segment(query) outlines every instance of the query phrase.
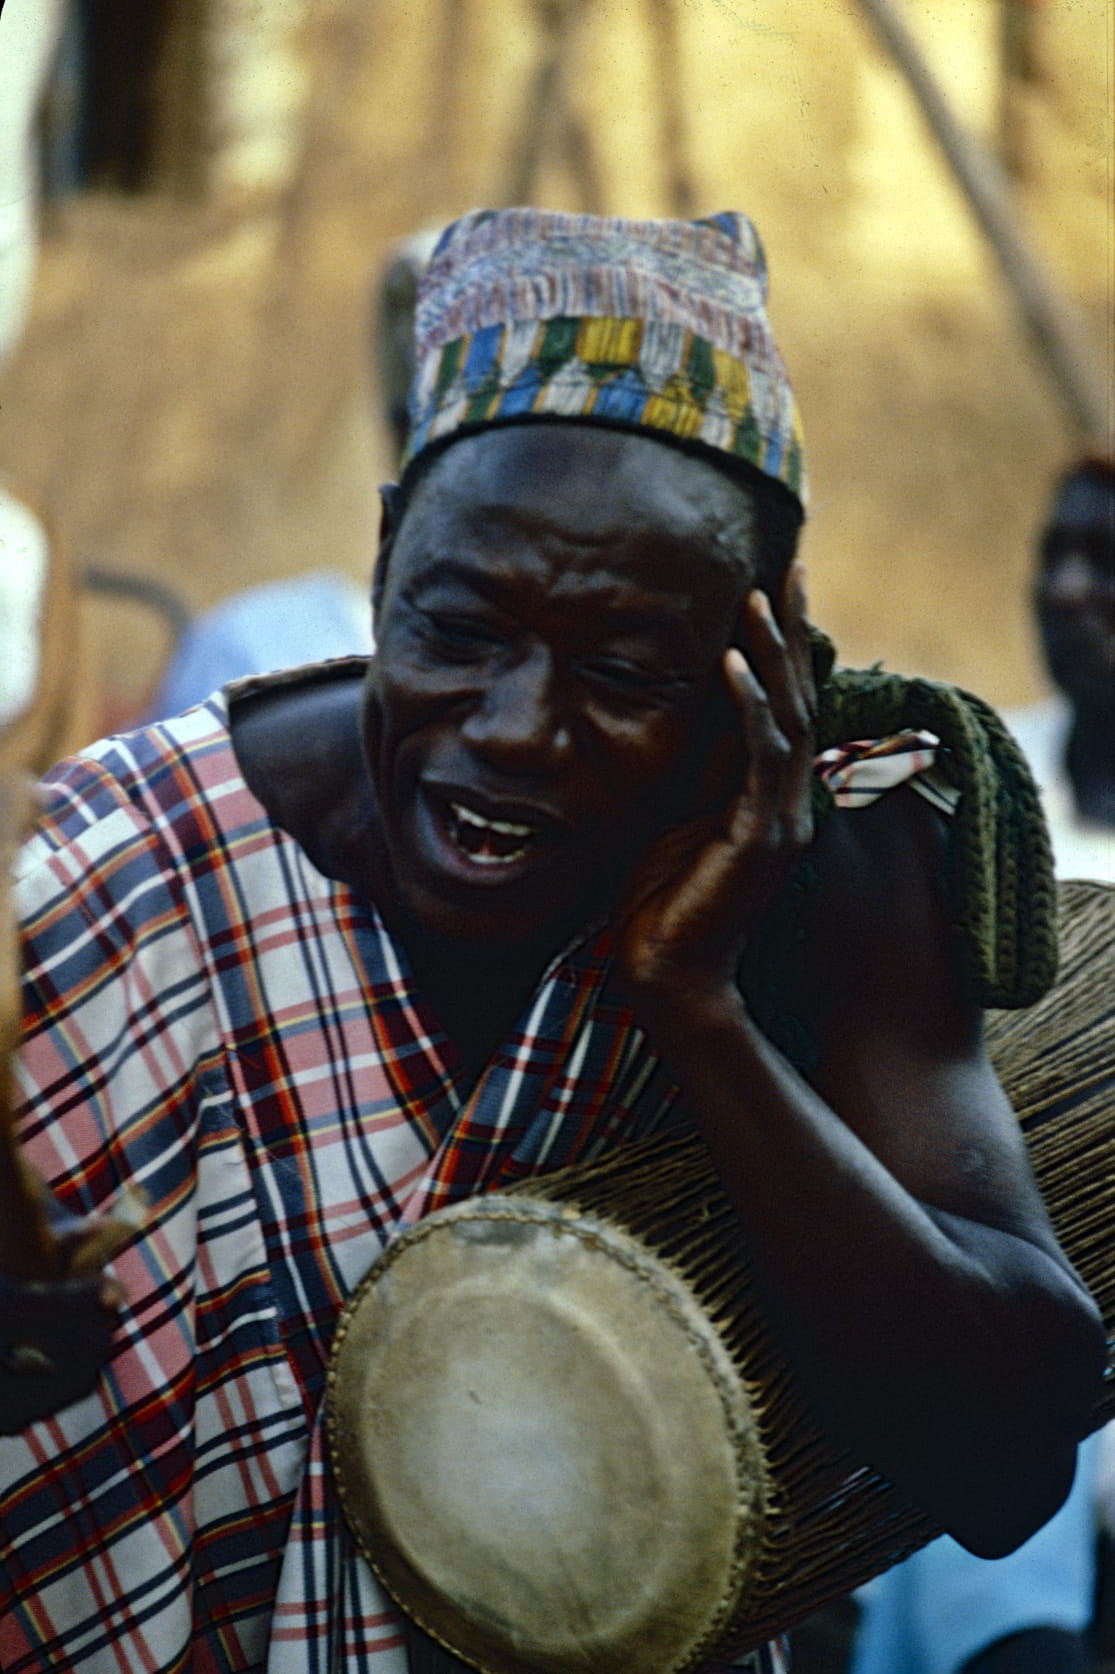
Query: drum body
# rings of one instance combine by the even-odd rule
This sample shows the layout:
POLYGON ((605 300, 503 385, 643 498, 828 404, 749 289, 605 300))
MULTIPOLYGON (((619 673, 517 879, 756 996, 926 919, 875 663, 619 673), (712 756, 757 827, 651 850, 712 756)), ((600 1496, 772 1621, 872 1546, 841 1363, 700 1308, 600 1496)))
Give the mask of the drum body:
MULTIPOLYGON (((757 1299, 739 1231, 698 1134, 672 1132, 613 1153, 601 1163, 566 1170, 437 1213, 396 1239, 349 1302, 338 1327, 326 1399, 333 1465, 347 1520, 363 1553, 409 1616, 461 1659, 496 1674, 672 1674, 752 1648, 921 1546, 938 1531, 877 1474, 832 1445, 806 1407, 757 1299)), ((992 1057, 1021 1121, 1033 1165, 1063 1245, 1114 1324, 1115 1266, 1110 1258, 1115 1156, 1115 1006, 1112 999, 1115 891, 1082 883, 1062 887, 1062 970, 1056 989, 1029 1012, 994 1014, 988 1030, 992 1057)), ((1111 1380, 1098 1424, 1115 1406, 1111 1380)))

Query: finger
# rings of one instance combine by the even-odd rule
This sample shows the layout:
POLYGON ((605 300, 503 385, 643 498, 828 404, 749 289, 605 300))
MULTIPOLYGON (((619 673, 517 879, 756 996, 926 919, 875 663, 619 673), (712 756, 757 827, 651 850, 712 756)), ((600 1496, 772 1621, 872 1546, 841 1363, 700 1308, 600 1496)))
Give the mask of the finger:
POLYGON ((804 565, 796 559, 788 568, 780 591, 779 612, 780 626, 794 662, 804 700, 811 720, 815 721, 817 713, 816 689, 814 675, 804 565))
POLYGON ((97 1291, 97 1298, 101 1307, 113 1314, 119 1313, 127 1299, 127 1293, 120 1281, 112 1277, 104 1276, 101 1281, 97 1291))
POLYGON ((755 588, 747 600, 745 652, 768 697, 774 720, 796 755, 811 746, 811 713, 795 650, 800 648, 800 630, 793 635, 798 644, 792 651, 765 593, 755 588))
POLYGON ((95 1386, 103 1366, 112 1358, 119 1319, 116 1311, 105 1308, 100 1293, 100 1279, 27 1286, 5 1280, 0 1274, 0 1433, 12 1434, 84 1396, 95 1386))
POLYGON ((766 638, 767 650, 763 658, 767 683, 761 683, 737 649, 724 668, 727 676, 729 668, 746 730, 749 758, 746 797, 752 805, 746 811, 738 807, 732 823, 737 834, 765 825, 782 833, 796 849, 807 846, 812 837, 812 786, 815 734, 800 683, 777 625, 773 622, 768 601, 754 608, 766 638))
POLYGON ((781 800, 782 783, 790 753, 790 744, 775 718, 768 692, 739 647, 730 647, 725 654, 724 670, 743 728, 746 747, 747 770, 740 800, 749 804, 755 812, 773 810, 781 800))

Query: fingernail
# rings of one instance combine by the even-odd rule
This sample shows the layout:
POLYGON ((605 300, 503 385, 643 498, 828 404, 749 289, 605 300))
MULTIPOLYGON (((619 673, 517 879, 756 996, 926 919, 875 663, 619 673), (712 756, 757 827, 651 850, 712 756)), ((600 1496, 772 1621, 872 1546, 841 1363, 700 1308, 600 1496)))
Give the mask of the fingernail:
POLYGON ((53 1372, 55 1365, 53 1359, 37 1346, 32 1344, 15 1344, 8 1349, 3 1359, 3 1369, 17 1376, 33 1376, 47 1374, 53 1372))

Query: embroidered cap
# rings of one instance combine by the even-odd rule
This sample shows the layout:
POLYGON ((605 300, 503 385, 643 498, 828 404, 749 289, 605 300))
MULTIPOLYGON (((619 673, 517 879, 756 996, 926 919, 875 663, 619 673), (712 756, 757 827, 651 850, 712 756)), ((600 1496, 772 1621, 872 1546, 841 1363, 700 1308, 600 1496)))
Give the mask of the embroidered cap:
POLYGON ((458 433, 529 418, 565 418, 656 432, 748 462, 807 501, 799 411, 766 314, 767 268, 759 234, 747 216, 732 211, 693 221, 624 219, 515 208, 472 212, 445 230, 419 287, 416 321, 417 370, 410 396, 411 429, 401 466, 458 433))

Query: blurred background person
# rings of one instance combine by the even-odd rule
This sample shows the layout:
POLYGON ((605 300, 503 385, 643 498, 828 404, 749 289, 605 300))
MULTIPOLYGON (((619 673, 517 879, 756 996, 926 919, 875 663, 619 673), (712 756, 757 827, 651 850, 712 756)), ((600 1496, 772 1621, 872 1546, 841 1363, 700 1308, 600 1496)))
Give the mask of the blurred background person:
POLYGON ((4 363, 21 333, 29 314, 36 257, 39 192, 39 151, 36 122, 39 103, 58 39, 63 15, 63 0, 9 0, 0 10, 0 367, 4 363))
POLYGON ((1053 690, 1031 708, 1008 713, 1007 720, 1027 755, 1043 794, 1059 875, 1115 882, 1115 468, 1111 460, 1087 459, 1067 471, 1059 481, 1040 542, 1033 601, 1044 666, 1053 690))
POLYGON ((371 364, 373 386, 378 392, 393 451, 393 462, 396 466, 403 455, 409 429, 408 397, 415 366, 415 314, 418 283, 438 241, 439 230, 430 228, 404 239, 390 251, 374 290, 371 311, 371 364))
MULTIPOLYGON (((37 252, 39 200, 39 152, 36 117, 61 28, 63 0, 9 0, 0 10, 0 373, 4 368, 22 333, 30 311, 37 252)), ((65 579, 50 573, 60 563, 43 522, 15 485, 5 481, 5 460, 0 453, 0 732, 14 729, 0 749, 0 766, 41 772, 71 739, 63 729, 30 713, 43 680, 43 649, 38 627, 65 579)))

